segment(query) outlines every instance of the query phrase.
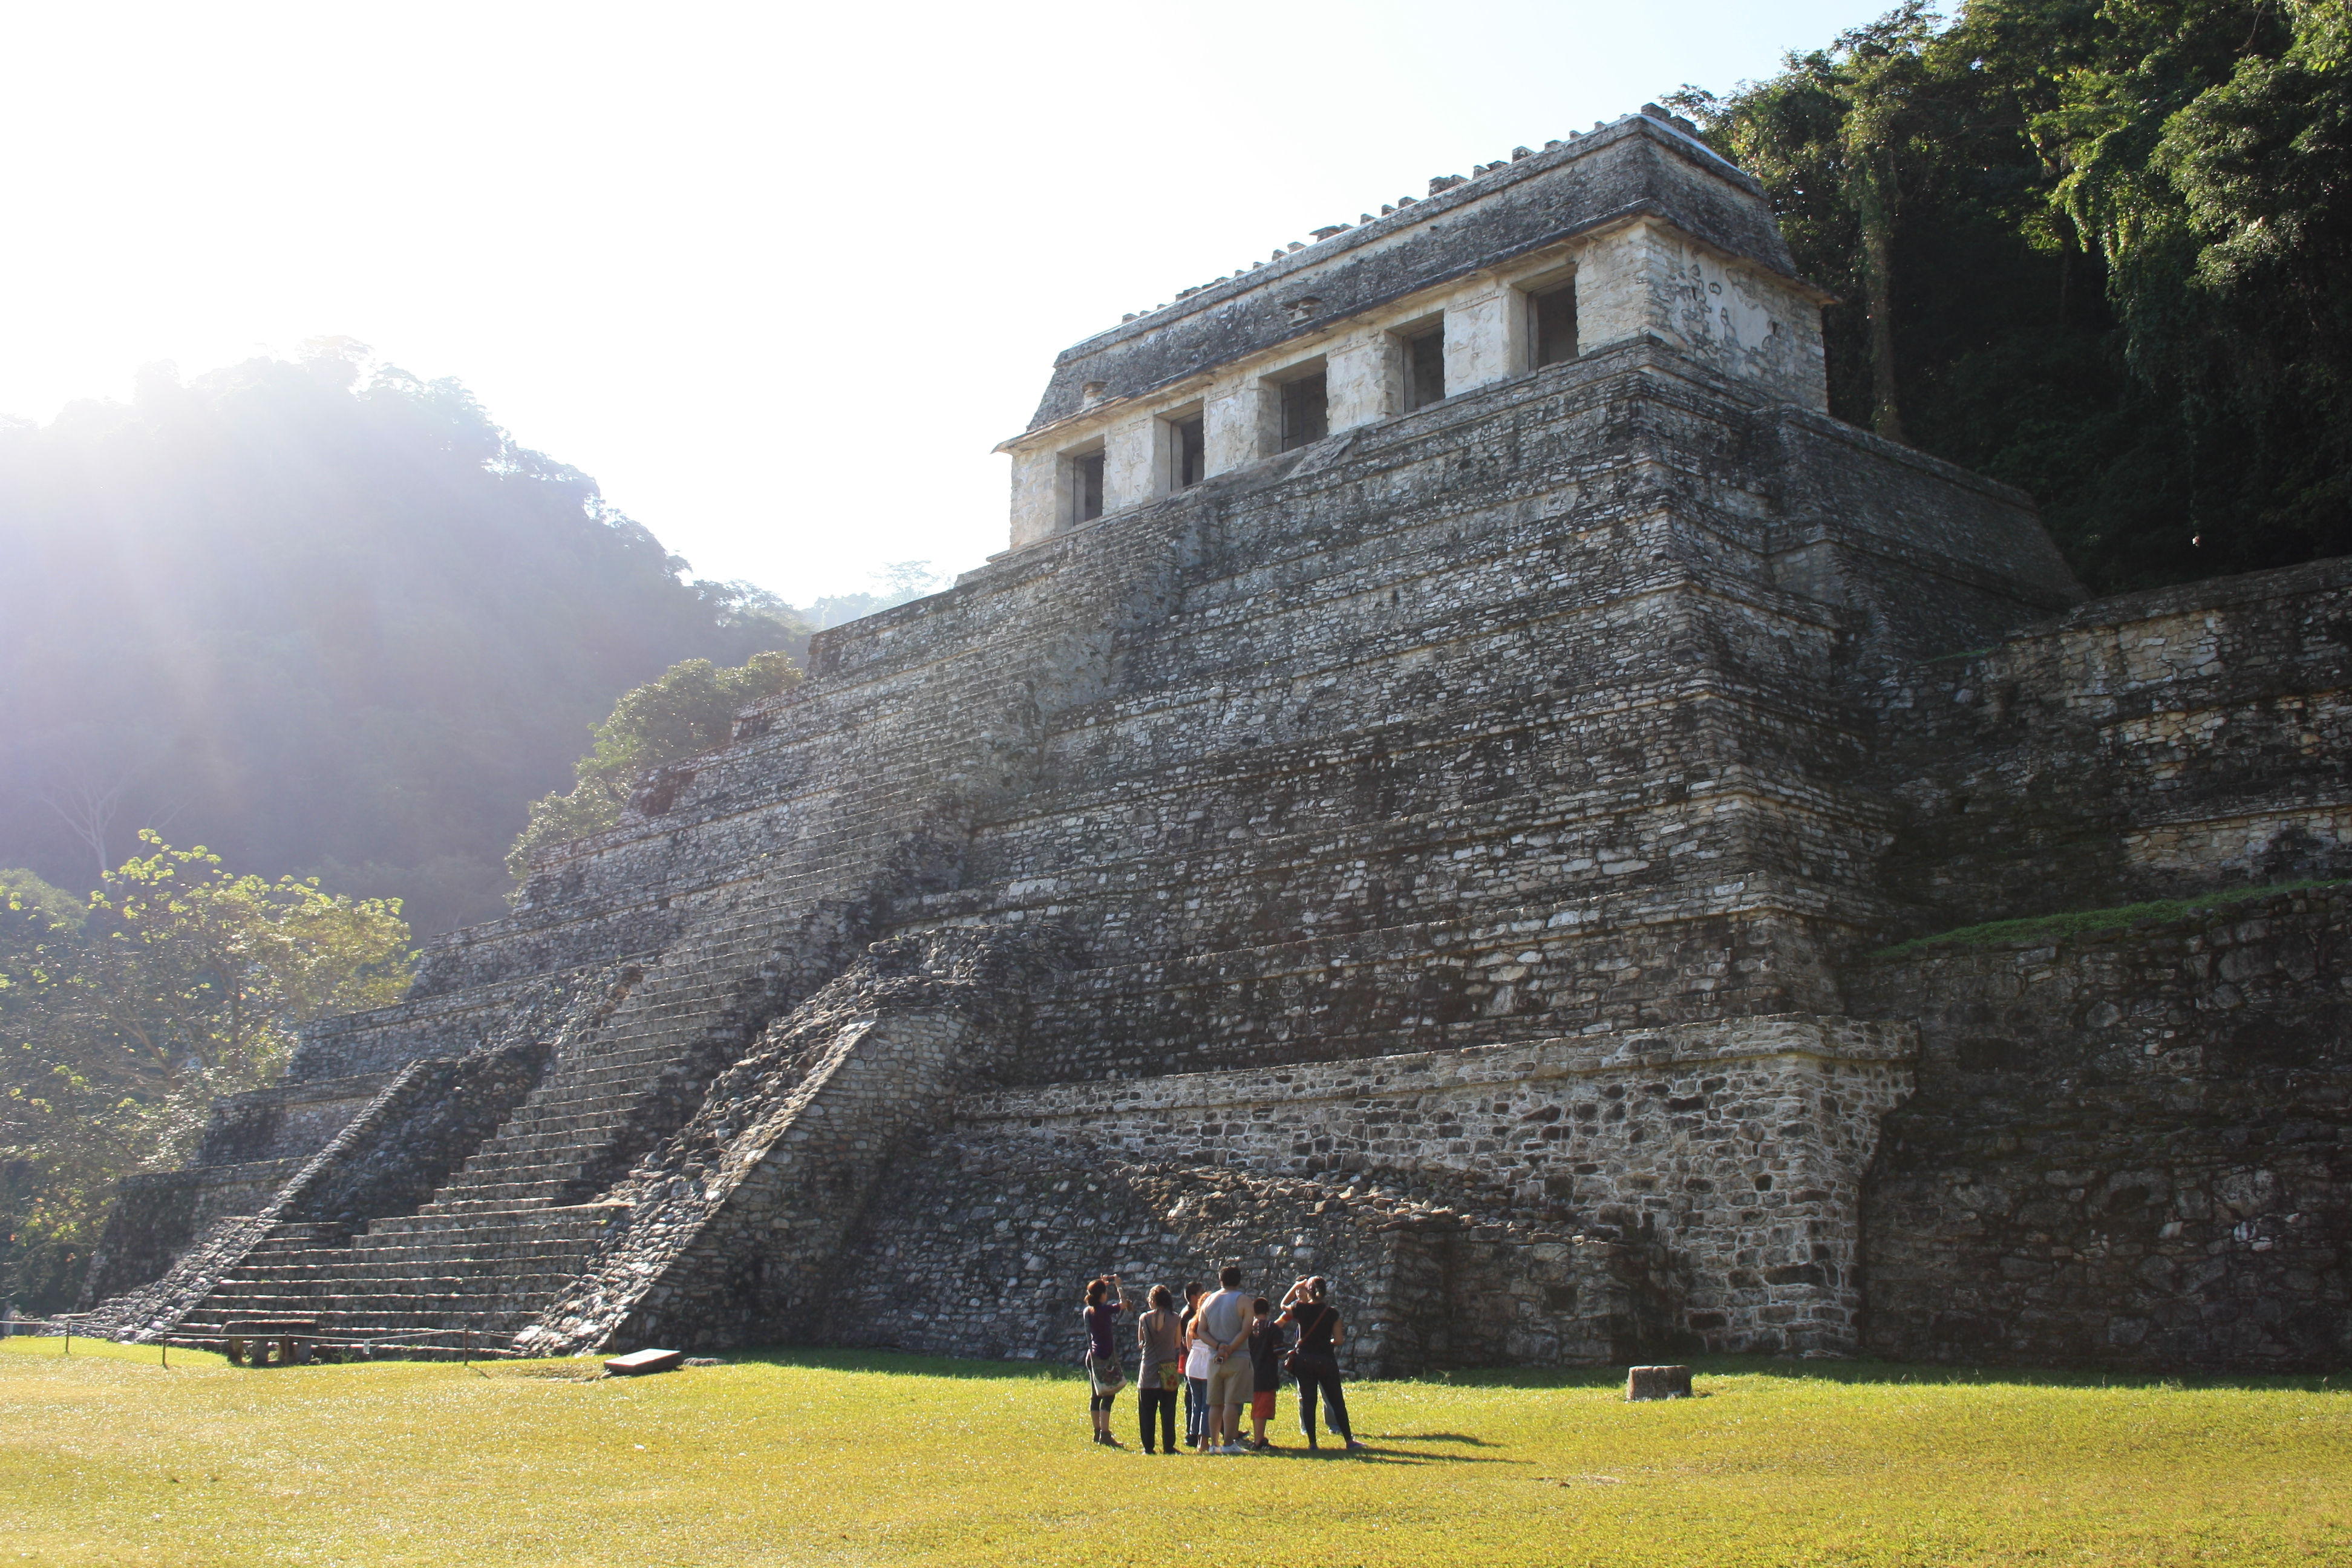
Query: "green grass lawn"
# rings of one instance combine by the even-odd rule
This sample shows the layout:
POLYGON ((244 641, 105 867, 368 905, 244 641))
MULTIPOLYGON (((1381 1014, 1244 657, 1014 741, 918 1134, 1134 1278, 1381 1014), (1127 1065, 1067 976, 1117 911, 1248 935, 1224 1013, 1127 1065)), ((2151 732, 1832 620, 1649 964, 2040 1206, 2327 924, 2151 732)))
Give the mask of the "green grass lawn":
POLYGON ((1307 1458, 1297 1446, 1291 1394, 1283 1395, 1279 1455, 1146 1458, 1134 1446, 1132 1394, 1119 1401, 1121 1452, 1088 1444, 1083 1385, 1059 1370, 819 1352, 744 1355, 723 1366, 631 1380, 594 1378, 594 1363, 403 1363, 246 1371, 207 1356, 82 1342, 0 1341, 0 1563, 173 1564, 1273 1563, 1287 1568, 1394 1564, 1853 1564, 2352 1563, 2352 1398, 2336 1380, 2257 1380, 2189 1386, 1838 1363, 1704 1362, 1696 1401, 1626 1405, 1619 1372, 1359 1384, 1349 1398, 1370 1456, 1307 1458))

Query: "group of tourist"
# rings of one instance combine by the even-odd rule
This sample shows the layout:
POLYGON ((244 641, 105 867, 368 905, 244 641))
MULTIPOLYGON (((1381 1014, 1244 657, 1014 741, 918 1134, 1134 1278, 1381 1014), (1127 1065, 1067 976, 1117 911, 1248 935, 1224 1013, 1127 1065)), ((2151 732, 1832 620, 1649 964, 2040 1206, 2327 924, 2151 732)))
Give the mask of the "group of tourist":
MULTIPOLYGON (((1182 1392, 1188 1445, 1202 1455, 1241 1455, 1270 1448, 1265 1434, 1286 1372, 1297 1384, 1300 1429, 1310 1450, 1318 1447, 1316 1408, 1319 1397, 1328 1428, 1351 1451, 1361 1449, 1349 1426, 1337 1359, 1344 1328, 1321 1276, 1297 1279, 1277 1307, 1241 1291, 1242 1270, 1230 1265, 1220 1271, 1217 1291, 1188 1282, 1181 1310, 1166 1284, 1151 1288, 1147 1310, 1135 1317, 1141 1447, 1144 1452, 1177 1452, 1174 1421, 1178 1393, 1182 1392), (1240 1436, 1244 1406, 1254 1427, 1248 1440, 1240 1436)), ((1123 1447, 1111 1432, 1112 1408, 1126 1380, 1116 1333, 1120 1316, 1129 1310, 1117 1276, 1109 1274, 1089 1282, 1083 1315, 1095 1442, 1123 1447)))

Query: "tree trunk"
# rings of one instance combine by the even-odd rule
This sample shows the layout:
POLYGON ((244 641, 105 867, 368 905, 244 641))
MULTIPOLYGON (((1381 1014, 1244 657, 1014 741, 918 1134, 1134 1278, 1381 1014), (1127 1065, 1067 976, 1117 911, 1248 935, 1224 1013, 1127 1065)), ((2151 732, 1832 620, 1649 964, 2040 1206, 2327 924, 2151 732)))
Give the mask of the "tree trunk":
POLYGON ((1899 409, 1893 325, 1894 280, 1892 253, 1896 200, 1892 167, 1882 169, 1874 157, 1866 156, 1856 161, 1855 195, 1863 244, 1869 330, 1869 350, 1872 377, 1873 430, 1883 438, 1907 444, 1899 409))

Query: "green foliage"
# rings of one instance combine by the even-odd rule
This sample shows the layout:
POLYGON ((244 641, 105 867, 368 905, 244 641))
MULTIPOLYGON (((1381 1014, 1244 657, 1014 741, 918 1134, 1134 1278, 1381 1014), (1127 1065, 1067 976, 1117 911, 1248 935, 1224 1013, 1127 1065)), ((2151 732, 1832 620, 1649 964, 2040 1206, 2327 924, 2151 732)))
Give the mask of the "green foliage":
POLYGON ((728 744, 736 711, 749 704, 798 685, 803 672, 786 654, 771 651, 758 655, 739 668, 719 668, 704 658, 684 661, 670 668, 659 679, 626 692, 594 731, 592 750, 575 764, 575 785, 568 792, 551 793, 532 804, 528 824, 507 856, 509 868, 520 882, 536 851, 614 826, 637 787, 650 773, 728 744))
POLYGON ((2339 0, 1968 0, 1948 26, 1916 0, 1815 51, 1790 55, 1780 75, 1723 98, 1688 88, 1674 100, 1703 121, 1709 138, 1766 184, 1801 269, 1842 296, 1827 313, 1832 407, 1840 416, 2033 491, 2075 570, 2095 591, 2120 591, 2352 552, 2352 389, 2346 383, 2352 307, 2329 282, 2352 258, 2352 30, 2339 0))
POLYGON ((428 931, 498 914, 508 885, 500 861, 532 799, 567 778, 583 731, 625 690, 687 658, 736 665, 760 650, 804 647, 807 632, 793 610, 749 584, 679 581, 681 563, 576 469, 518 445, 456 381, 427 382, 371 362, 359 344, 328 341, 299 363, 259 359, 184 383, 167 366, 142 372, 132 404, 77 403, 47 426, 0 424, 0 860, 85 889, 121 858, 142 826, 205 841, 239 867, 320 874, 330 887, 403 896, 410 916, 428 931))
POLYGON ((24 943, 36 941, 56 928, 79 929, 85 912, 81 901, 27 869, 20 868, 0 868, 0 952, 13 952, 24 943))
POLYGON ((1940 946, 1984 946, 2060 939, 2095 932, 2122 931, 2140 922, 2177 921, 2195 912, 2284 893, 2348 885, 2341 880, 2302 880, 2224 890, 2190 899, 2153 900, 2103 909, 1985 922, 1910 940, 1878 951, 1871 956, 1880 959, 1900 958, 1940 946))
POLYGON ((213 1098, 258 1087, 280 1072, 300 1026, 313 1018, 396 1001, 407 984, 409 931, 396 902, 325 894, 314 881, 233 875, 206 849, 174 850, 150 831, 140 836, 147 853, 120 866, 81 908, 58 911, 39 888, 10 885, 11 941, 0 955, 0 1223, 6 1226, 9 1289, 27 1297, 53 1296, 73 1284, 92 1244, 114 1181, 134 1168, 172 1165, 189 1153, 213 1098))

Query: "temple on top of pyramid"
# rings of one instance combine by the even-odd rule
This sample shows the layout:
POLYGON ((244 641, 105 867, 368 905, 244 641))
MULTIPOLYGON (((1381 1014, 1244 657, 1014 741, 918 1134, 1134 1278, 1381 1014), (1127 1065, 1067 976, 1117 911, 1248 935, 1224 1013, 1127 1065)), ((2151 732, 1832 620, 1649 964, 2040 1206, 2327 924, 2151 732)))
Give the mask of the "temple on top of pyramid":
POLYGON ((1269 1298, 1311 1271, 1346 1305, 1354 1372, 1629 1363, 1696 1350, 2248 1370, 2326 1369, 2352 1352, 2352 1066, 2340 1020, 2347 897, 2347 567, 2336 562, 2087 604, 2025 493, 1843 424, 1826 409, 1821 290, 1796 276, 1759 187, 1664 112, 1647 109, 1297 243, 1065 352, 1011 458, 1011 546, 944 592, 817 635, 805 683, 741 712, 727 747, 646 776, 619 826, 538 854, 508 918, 430 941, 404 1001, 309 1029, 282 1084, 222 1102, 192 1164, 127 1182, 89 1272, 93 1328, 151 1339, 394 1355, 826 1343, 1026 1359, 1062 1354, 1085 1279, 1181 1281, 1234 1263, 1269 1298), (2164 918, 2078 916, 2179 899, 2164 918))

